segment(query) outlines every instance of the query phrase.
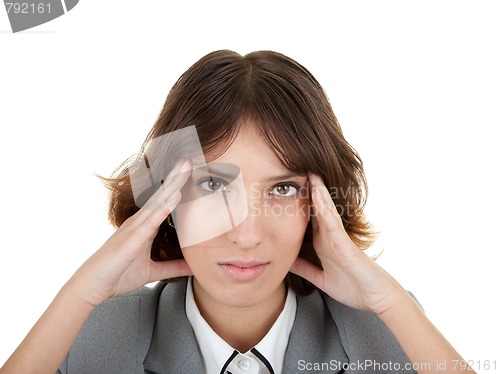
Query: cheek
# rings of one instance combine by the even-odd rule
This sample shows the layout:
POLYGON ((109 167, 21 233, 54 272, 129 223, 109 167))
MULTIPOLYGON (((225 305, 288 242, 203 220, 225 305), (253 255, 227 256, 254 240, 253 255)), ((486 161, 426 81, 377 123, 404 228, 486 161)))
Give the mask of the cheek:
POLYGON ((187 247, 208 241, 230 231, 245 220, 248 214, 248 209, 245 194, 232 192, 230 193, 218 193, 199 197, 187 196, 185 201, 180 203, 173 212, 174 221, 176 228, 178 239, 181 247, 187 247))
POLYGON ((195 272, 199 265, 197 259, 196 261, 196 256, 192 256, 192 251, 188 249, 189 250, 186 250, 182 249, 182 252, 184 260, 185 260, 192 271, 195 272))
POLYGON ((287 245, 295 247, 297 246, 297 253, 300 248, 308 222, 308 211, 309 207, 308 200, 300 200, 288 203, 282 203, 268 204, 266 215, 266 225, 268 232, 271 236, 276 244, 287 245))
POLYGON ((209 261, 210 257, 210 253, 208 249, 201 246, 189 246, 191 247, 182 248, 181 250, 184 258, 193 272, 195 273, 199 273, 201 269, 206 269, 206 266, 209 261))

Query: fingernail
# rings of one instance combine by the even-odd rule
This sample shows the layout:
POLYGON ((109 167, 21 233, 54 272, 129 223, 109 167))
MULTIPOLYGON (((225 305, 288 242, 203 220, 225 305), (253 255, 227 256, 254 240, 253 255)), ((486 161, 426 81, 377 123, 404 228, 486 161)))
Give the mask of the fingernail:
POLYGON ((179 200, 180 194, 180 190, 178 189, 176 189, 167 200, 167 204, 169 205, 174 203, 178 198, 179 200))
POLYGON ((185 160, 181 167, 180 172, 186 172, 190 170, 191 166, 191 162, 188 158, 186 161, 185 160))
POLYGON ((317 175, 313 174, 314 173, 309 172, 309 179, 311 183, 315 185, 316 183, 317 185, 318 179, 317 175))
POLYGON ((313 190, 316 196, 317 200, 320 204, 324 204, 324 201, 322 196, 319 190, 315 188, 313 188, 313 190))

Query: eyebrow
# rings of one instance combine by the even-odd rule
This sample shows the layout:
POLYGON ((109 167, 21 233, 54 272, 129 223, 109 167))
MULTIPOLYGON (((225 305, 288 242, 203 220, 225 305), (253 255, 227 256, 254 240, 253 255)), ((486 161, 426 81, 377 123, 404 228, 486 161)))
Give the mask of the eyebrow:
POLYGON ((266 182, 272 182, 276 181, 289 179, 294 178, 305 177, 305 175, 301 175, 294 173, 289 173, 285 174, 269 177, 263 180, 266 182))
POLYGON ((193 173, 200 173, 200 172, 204 175, 214 176, 226 179, 233 180, 239 175, 240 169, 236 165, 224 163, 210 163, 198 168, 193 168, 193 173), (228 166, 232 167, 232 172, 227 172, 226 170, 230 169, 228 166))
MULTIPOLYGON (((235 168, 235 172, 237 170, 239 175, 240 169, 236 165, 228 163, 209 163, 197 169, 194 167, 193 171, 197 170, 207 172, 211 175, 223 178, 230 179, 234 179, 238 176, 234 173, 226 173, 227 167, 229 165, 235 168)), ((306 175, 301 175, 293 172, 289 172, 289 173, 272 176, 263 179, 263 182, 268 183, 290 179, 297 179, 301 177, 306 177, 306 175)))

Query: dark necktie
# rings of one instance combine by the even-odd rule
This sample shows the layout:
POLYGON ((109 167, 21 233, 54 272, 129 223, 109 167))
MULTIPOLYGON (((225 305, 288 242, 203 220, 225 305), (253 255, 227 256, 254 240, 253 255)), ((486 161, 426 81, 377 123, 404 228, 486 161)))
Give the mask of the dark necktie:
MULTIPOLYGON (((221 370, 221 374, 234 374, 227 369, 231 366, 237 367, 240 373, 244 373, 251 368, 251 364, 249 360, 241 355, 238 351, 234 350, 232 354, 228 359, 221 370)), ((250 352, 266 367, 270 374, 274 374, 274 370, 268 360, 256 349, 252 348, 250 352)))

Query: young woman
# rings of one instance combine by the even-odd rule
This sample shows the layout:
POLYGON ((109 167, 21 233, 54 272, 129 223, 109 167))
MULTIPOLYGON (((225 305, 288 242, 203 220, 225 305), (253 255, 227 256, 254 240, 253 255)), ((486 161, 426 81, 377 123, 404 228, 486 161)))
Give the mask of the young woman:
POLYGON ((231 51, 219 51, 206 55, 182 75, 173 88, 138 157, 123 164, 112 179, 105 180, 111 191, 109 217, 118 229, 100 249, 84 263, 64 287, 0 372, 6 373, 195 373, 420 372, 473 372, 426 317, 411 295, 362 251, 370 246, 375 236, 363 213, 366 186, 361 159, 346 141, 322 87, 304 67, 282 54, 263 50, 243 56, 231 51), (154 288, 141 287, 148 283, 162 280, 154 288))

